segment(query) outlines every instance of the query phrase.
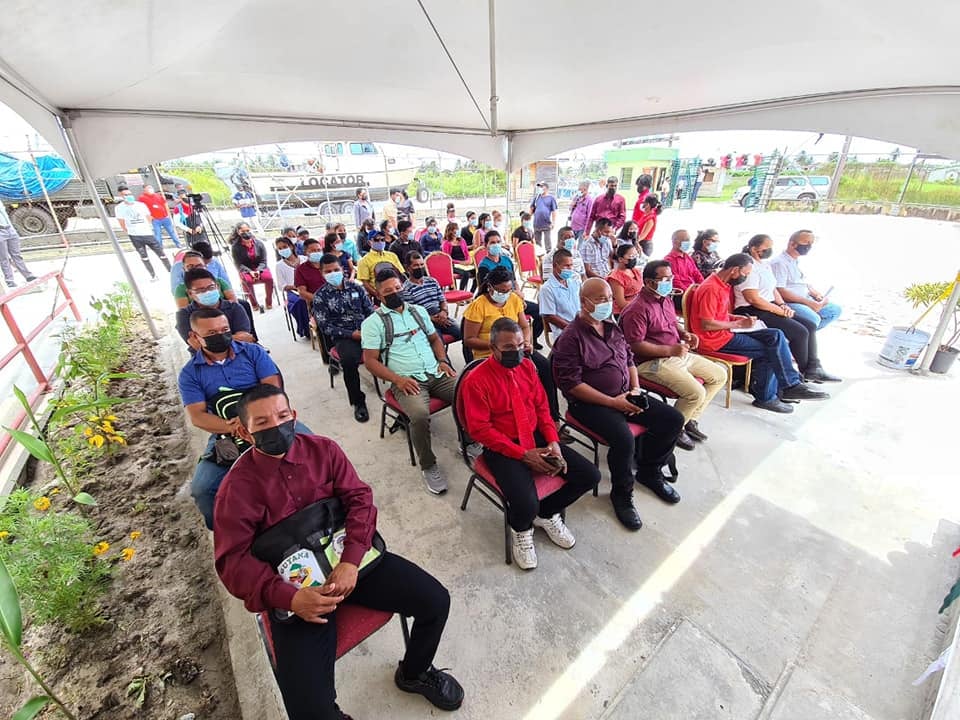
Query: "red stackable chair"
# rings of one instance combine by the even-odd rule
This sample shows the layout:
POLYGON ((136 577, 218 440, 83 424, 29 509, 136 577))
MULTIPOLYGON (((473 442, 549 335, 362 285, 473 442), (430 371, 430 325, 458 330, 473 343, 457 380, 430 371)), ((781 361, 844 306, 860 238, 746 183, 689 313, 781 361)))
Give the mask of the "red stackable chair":
MULTIPOLYGON (((380 439, 384 438, 387 427, 387 421, 388 417, 393 420, 393 426, 390 430, 391 434, 398 429, 403 429, 406 433, 409 452, 412 466, 416 466, 416 459, 409 429, 410 420, 397 400, 392 387, 382 392, 379 379, 374 375, 374 383, 376 392, 382 403, 380 430, 380 439)), ((437 398, 431 397, 429 403, 429 413, 431 417, 449 407, 449 403, 437 398)))
POLYGON ((534 288, 538 294, 541 286, 544 282, 540 268, 540 264, 537 258, 534 244, 528 240, 517 244, 517 255, 520 277, 522 281, 521 293, 525 287, 529 286, 534 288))
MULTIPOLYGON (((473 297, 471 292, 456 289, 452 257, 444 253, 438 251, 428 254, 425 259, 428 275, 436 280, 444 291, 445 300, 455 306, 455 317, 457 316, 460 306, 469 302, 473 297)), ((445 338, 444 344, 448 344, 445 338)))

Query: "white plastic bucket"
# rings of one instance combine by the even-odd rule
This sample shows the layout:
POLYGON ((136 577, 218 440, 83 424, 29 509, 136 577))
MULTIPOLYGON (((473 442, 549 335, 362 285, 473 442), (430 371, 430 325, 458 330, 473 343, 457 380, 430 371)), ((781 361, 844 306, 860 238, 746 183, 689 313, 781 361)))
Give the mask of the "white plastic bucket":
POLYGON ((891 328, 884 345, 878 356, 878 362, 883 366, 895 369, 909 369, 915 366, 919 360, 920 356, 930 339, 929 333, 919 330, 901 326, 891 328))

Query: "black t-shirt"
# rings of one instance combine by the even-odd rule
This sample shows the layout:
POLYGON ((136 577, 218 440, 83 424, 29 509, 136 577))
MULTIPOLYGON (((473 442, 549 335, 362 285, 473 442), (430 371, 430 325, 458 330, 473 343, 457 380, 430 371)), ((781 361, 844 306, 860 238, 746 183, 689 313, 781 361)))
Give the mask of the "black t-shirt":
POLYGON ((521 227, 516 228, 512 234, 512 238, 516 241, 514 242, 517 243, 528 241, 532 242, 534 240, 530 234, 524 227, 520 226, 521 227))
POLYGON ((470 246, 473 242, 473 236, 476 228, 468 225, 461 229, 460 233, 460 237, 470 246))

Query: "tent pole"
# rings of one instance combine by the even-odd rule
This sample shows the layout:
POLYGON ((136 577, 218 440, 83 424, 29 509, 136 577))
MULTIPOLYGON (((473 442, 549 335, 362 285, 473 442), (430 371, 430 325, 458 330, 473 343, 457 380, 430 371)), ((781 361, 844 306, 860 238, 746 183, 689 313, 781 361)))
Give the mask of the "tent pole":
POLYGON ((946 303, 936 329, 928 345, 918 372, 924 375, 929 373, 935 355, 946 332, 949 322, 960 299, 960 272, 959 270, 954 281, 952 291, 946 303))
POLYGON ((48 193, 42 174, 28 140, 28 151, 47 206, 52 216, 59 235, 63 244, 64 248, 69 249, 69 242, 66 236, 58 215, 48 193))
POLYGON ((496 36, 495 13, 495 0, 488 0, 488 11, 489 15, 488 22, 489 53, 490 87, 490 134, 495 136, 498 132, 498 108, 497 83, 496 60, 496 36))
POLYGON ((60 123, 72 155, 90 193, 104 229, 112 244, 124 274, 131 288, 146 322, 154 339, 160 339, 161 336, 153 320, 144 298, 127 262, 118 238, 111 225, 110 220, 96 187, 94 179, 90 175, 84 157, 80 151, 72 125, 68 118, 60 118, 60 123))
POLYGON ((508 230, 510 226, 510 193, 512 162, 512 139, 510 135, 506 133, 505 140, 505 194, 505 226, 508 230))

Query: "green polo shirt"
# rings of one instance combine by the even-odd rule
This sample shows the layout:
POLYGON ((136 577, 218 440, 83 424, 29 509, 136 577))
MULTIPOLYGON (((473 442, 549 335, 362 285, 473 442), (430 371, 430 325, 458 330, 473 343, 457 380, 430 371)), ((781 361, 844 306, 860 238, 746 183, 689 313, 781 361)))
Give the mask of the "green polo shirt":
POLYGON ((364 350, 383 350, 386 342, 386 333, 384 323, 377 313, 388 312, 393 322, 394 334, 387 365, 390 370, 403 377, 411 377, 425 382, 429 376, 438 377, 442 374, 427 335, 422 332, 412 312, 420 314, 428 330, 433 330, 433 324, 426 310, 420 306, 406 303, 399 312, 382 307, 364 320, 361 326, 361 345, 364 350))

